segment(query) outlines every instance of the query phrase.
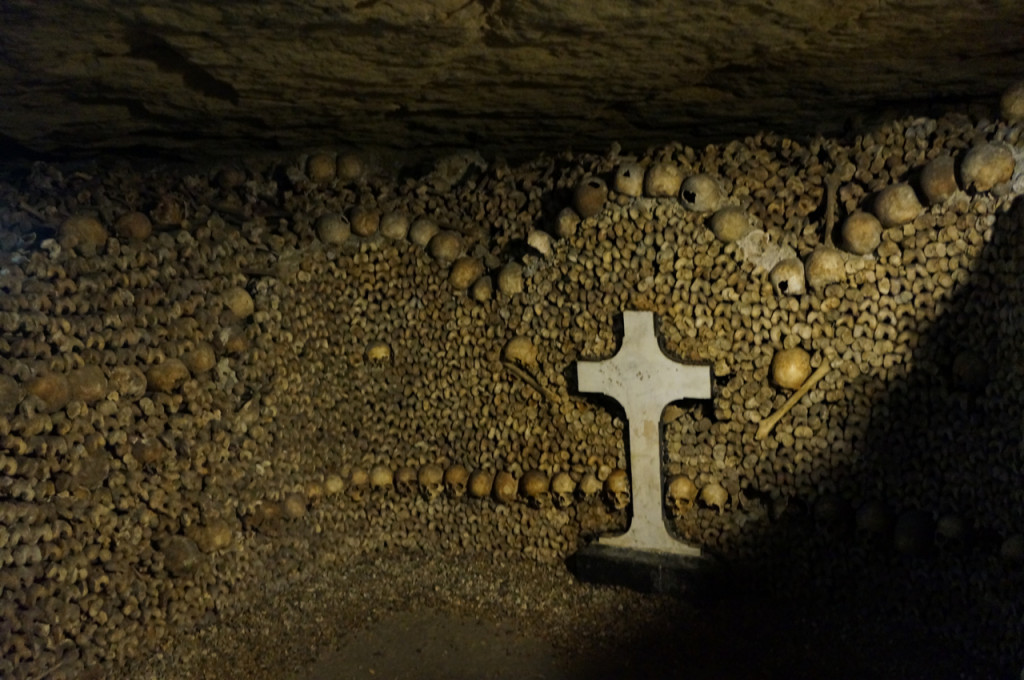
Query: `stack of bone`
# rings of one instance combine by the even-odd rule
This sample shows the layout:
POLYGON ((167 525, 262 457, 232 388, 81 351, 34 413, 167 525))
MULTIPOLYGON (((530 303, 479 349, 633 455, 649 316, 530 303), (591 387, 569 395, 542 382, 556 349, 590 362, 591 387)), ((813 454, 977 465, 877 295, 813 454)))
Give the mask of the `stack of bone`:
MULTIPOLYGON (((710 403, 670 405, 663 418, 668 512, 679 536, 716 554, 739 559, 837 537, 864 566, 905 557, 937 579, 968 569, 981 582, 962 586, 993 601, 1019 582, 1022 442, 1021 281, 1024 169, 1017 103, 1010 100, 1001 118, 978 120, 963 115, 894 121, 848 142, 819 138, 805 145, 767 133, 700 150, 674 144, 634 156, 561 154, 513 167, 467 154, 446 157, 426 177, 398 181, 378 168, 368 154, 318 152, 289 162, 256 161, 189 174, 166 171, 139 175, 124 167, 75 171, 41 163, 0 185, 3 253, 0 257, 0 676, 74 678, 90 668, 113 668, 210 612, 229 607, 246 586, 308 558, 314 544, 352 551, 394 546, 436 554, 456 550, 553 562, 566 558, 589 536, 624 529, 629 519, 623 415, 578 394, 567 376, 575 361, 607 358, 616 350, 615 318, 624 308, 654 311, 665 351, 682 361, 711 364, 716 387, 710 403), (829 369, 766 433, 758 430, 822 364, 829 369), (783 350, 794 350, 788 372, 772 365, 783 350)), ((1017 594, 984 610, 986 630, 1007 624, 1017 594)), ((1018 637, 978 640, 980 654, 996 658, 1018 637)))

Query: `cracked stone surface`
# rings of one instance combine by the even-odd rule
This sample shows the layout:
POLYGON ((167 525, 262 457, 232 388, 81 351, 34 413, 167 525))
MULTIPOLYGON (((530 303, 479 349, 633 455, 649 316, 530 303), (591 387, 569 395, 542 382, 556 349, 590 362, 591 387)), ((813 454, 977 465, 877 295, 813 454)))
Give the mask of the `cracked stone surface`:
POLYGON ((547 148, 604 148, 614 140, 631 147, 668 138, 700 143, 769 128, 788 134, 835 133, 855 115, 963 101, 994 102, 1005 85, 1020 78, 1024 54, 1024 14, 1015 2, 916 0, 907 2, 790 0, 689 3, 661 0, 628 3, 611 0, 389 0, 272 0, 256 3, 90 0, 6 0, 0 11, 0 147, 9 153, 156 150, 184 156, 350 145, 408 148, 448 147, 505 148, 530 153, 547 148))

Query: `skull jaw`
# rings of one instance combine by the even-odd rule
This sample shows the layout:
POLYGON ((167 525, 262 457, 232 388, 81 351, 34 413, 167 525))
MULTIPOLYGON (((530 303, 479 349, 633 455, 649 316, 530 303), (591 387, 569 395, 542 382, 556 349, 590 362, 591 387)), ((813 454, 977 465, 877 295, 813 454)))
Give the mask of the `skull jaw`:
POLYGON ((608 492, 606 495, 606 503, 614 510, 623 510, 627 508, 630 502, 630 496, 628 492, 608 492))
POLYGON ((441 494, 442 488, 440 485, 435 486, 433 485, 423 486, 421 490, 421 497, 428 502, 432 502, 441 494))
POLYGON ((465 485, 446 485, 445 491, 449 498, 456 499, 460 499, 465 496, 467 490, 465 485))
POLYGON ((689 512, 693 505, 693 501, 681 498, 672 498, 670 497, 665 507, 668 515, 672 518, 680 518, 684 516, 689 512))
POLYGON ((566 509, 572 502, 572 494, 559 494, 557 493, 552 496, 553 505, 558 509, 566 509))
POLYGON ((544 509, 550 505, 550 500, 546 494, 538 494, 533 496, 529 496, 525 499, 528 506, 534 509, 544 509))

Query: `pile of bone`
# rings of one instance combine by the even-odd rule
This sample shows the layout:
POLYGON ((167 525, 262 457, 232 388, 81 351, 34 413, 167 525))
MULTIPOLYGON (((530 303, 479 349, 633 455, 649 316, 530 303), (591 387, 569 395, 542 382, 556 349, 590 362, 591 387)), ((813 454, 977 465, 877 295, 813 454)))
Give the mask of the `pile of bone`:
MULTIPOLYGON (((642 161, 577 156, 561 178, 549 158, 514 172, 496 165, 474 180, 473 163, 450 163, 416 186, 363 181, 366 170, 352 155, 314 155, 288 171, 292 185, 279 187, 273 167, 171 178, 102 177, 35 166, 22 193, 1 186, 0 217, 18 227, 2 244, 26 248, 38 223, 57 233, 33 250, 3 251, 0 269, 0 444, 0 611, 5 619, 0 674, 74 674, 159 642, 169 628, 183 627, 308 554, 305 536, 323 530, 332 537, 380 529, 391 518, 367 512, 375 499, 398 499, 413 512, 417 545, 430 545, 429 521, 462 529, 494 509, 511 510, 491 533, 478 533, 483 549, 512 545, 531 556, 534 537, 561 522, 562 535, 615 523, 589 509, 609 509, 620 520, 629 501, 622 420, 571 396, 562 369, 583 356, 606 357, 615 350, 612 315, 629 304, 664 317, 666 350, 712 364, 720 386, 711 415, 678 410, 665 425, 668 514, 702 546, 727 541, 759 515, 744 491, 752 487, 775 502, 808 497, 823 522, 836 515, 910 554, 957 542, 974 519, 1000 523, 1000 553, 1011 562, 1022 552, 1012 529, 1020 490, 953 495, 927 486, 931 470, 876 479, 906 504, 876 523, 878 503, 834 473, 872 455, 848 434, 875 413, 874 430, 919 417, 912 404, 895 419, 875 401, 887 382, 901 378, 926 326, 975 269, 1007 197, 1024 190, 1017 127, 926 121, 891 124, 889 138, 863 136, 851 149, 823 140, 806 147, 768 135, 696 153, 675 148, 642 161), (832 244, 809 217, 824 197, 848 214, 832 244), (759 441, 756 432, 824 364, 832 370, 759 441), (545 234, 542 196, 575 191, 573 203, 545 234), (919 511, 937 498, 957 498, 959 514, 919 511), (543 346, 509 341, 504 372, 497 351, 509 337, 544 338, 543 346), (531 253, 509 263, 503 254, 521 239, 531 253), (280 544, 295 548, 271 565, 260 561, 280 544), (789 373, 772 367, 785 350, 795 350, 789 373), (294 530, 266 540, 282 519, 294 530), (704 167, 685 178, 681 158, 704 167), (932 138, 949 142, 937 154, 932 138)), ((978 369, 977 350, 950 356, 950 414, 968 394, 1000 412, 1020 391, 989 394, 1002 376, 978 369)), ((980 448, 964 448, 943 464, 955 484, 972 468, 980 479, 1011 480, 980 448)), ((992 294, 979 301, 1016 331, 1015 292, 994 277, 992 294)), ((1004 102, 1004 120, 1020 122, 1020 88, 1004 102)))
MULTIPOLYGON (((363 195, 356 204, 346 210, 319 212, 314 221, 315 231, 320 241, 332 247, 341 247, 354 242, 378 239, 408 241, 424 250, 447 274, 447 280, 455 291, 467 291, 472 299, 482 302, 490 300, 496 287, 503 295, 512 296, 522 291, 523 268, 517 261, 503 263, 489 250, 485 235, 455 212, 439 210, 437 205, 430 205, 428 210, 412 201, 387 205, 363 195), (422 214, 411 220, 410 214, 422 214)), ((353 153, 337 155, 321 152, 309 156, 305 162, 305 175, 299 167, 291 170, 300 191, 304 185, 300 178, 308 178, 309 187, 336 187, 364 178, 367 170, 359 156, 353 153)), ((421 181, 435 189, 451 189, 453 183, 486 168, 486 163, 476 154, 449 156, 439 162, 433 173, 421 181)), ((550 254, 551 239, 547 232, 535 228, 528 237, 529 246, 544 254, 550 254)))

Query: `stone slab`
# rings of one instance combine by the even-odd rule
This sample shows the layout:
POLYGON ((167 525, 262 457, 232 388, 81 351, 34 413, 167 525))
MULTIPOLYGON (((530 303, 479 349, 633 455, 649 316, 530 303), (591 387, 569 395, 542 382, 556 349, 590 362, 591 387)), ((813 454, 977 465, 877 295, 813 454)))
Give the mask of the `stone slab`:
POLYGON ((568 559, 567 566, 580 581, 598 584, 619 586, 646 593, 684 595, 698 599, 705 599, 714 594, 716 569, 711 558, 657 553, 594 543, 583 548, 568 559))
POLYGON ((626 446, 629 462, 632 516, 628 530, 617 536, 601 537, 598 541, 609 546, 684 556, 698 556, 701 549, 684 543, 670 533, 664 515, 664 483, 660 430, 661 415, 667 405, 680 399, 711 399, 711 373, 708 365, 689 365, 678 363, 664 354, 658 342, 654 313, 628 310, 622 313, 623 331, 620 348, 613 357, 599 361, 577 362, 578 388, 581 393, 600 394, 613 398, 624 408, 628 425, 626 446))

